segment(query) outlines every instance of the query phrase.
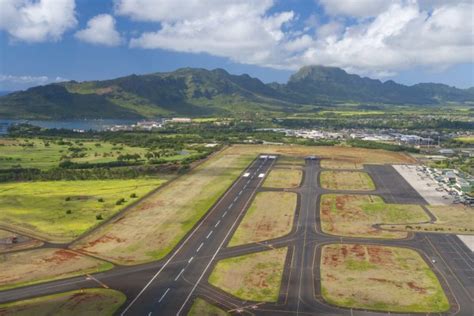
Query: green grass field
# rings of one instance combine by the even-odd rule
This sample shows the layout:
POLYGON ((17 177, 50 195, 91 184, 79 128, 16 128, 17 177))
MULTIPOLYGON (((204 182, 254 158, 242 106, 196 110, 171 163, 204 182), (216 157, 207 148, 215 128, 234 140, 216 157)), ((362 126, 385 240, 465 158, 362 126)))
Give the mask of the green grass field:
POLYGON ((255 253, 242 256, 225 259, 219 261, 209 278, 209 282, 213 285, 241 299, 246 300, 272 302, 276 302, 279 294, 287 251, 287 247, 278 249, 255 253))
POLYGON ((0 305, 0 315, 5 316, 51 316, 49 315, 62 316, 78 315, 82 316, 95 315, 112 316, 125 301, 126 299, 125 295, 117 291, 109 289, 84 289, 74 291, 28 299, 0 305))
POLYGON ((460 137, 453 139, 459 142, 470 144, 474 144, 474 136, 462 136, 464 137, 460 137))
POLYGON ((146 148, 132 147, 120 144, 115 145, 107 142, 84 140, 69 140, 65 139, 63 143, 56 141, 50 141, 39 139, 21 139, 23 138, 13 139, 6 138, 0 140, 0 169, 10 168, 19 165, 24 168, 31 168, 46 169, 58 166, 62 157, 69 157, 68 159, 74 162, 80 162, 101 163, 115 161, 119 155, 134 154, 139 154, 144 160, 144 155, 148 151, 146 148), (73 158, 73 152, 75 150, 86 156, 73 158))
POLYGON ((135 179, 131 180, 98 180, 76 181, 57 181, 14 183, 0 183, 0 223, 20 232, 53 242, 67 242, 73 240, 89 229, 97 225, 128 205, 165 182, 164 180, 154 179, 135 179), (116 202, 123 198, 124 202, 118 206, 116 202), (133 193, 137 197, 131 197, 133 193))

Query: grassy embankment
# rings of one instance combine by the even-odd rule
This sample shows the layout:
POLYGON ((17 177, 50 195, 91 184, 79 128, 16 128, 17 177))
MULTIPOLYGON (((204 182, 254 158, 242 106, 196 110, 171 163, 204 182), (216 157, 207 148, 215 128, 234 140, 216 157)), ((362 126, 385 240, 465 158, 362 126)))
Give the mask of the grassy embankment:
POLYGON ((375 186, 371 178, 368 174, 364 172, 354 171, 322 171, 320 175, 320 181, 322 188, 326 189, 335 190, 353 190, 368 191, 375 190, 375 186))

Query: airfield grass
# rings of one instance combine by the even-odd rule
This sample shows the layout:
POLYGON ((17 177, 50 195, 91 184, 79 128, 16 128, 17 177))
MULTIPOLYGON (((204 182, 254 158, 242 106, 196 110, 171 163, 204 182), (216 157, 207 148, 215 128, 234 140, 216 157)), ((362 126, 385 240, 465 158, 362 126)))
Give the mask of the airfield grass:
POLYGON ((215 155, 188 173, 173 180, 155 193, 140 202, 120 217, 73 244, 73 248, 121 264, 132 265, 161 259, 169 253, 183 237, 212 206, 255 157, 251 155, 231 154, 224 151, 215 155))
POLYGON ((391 247, 372 245, 346 244, 333 244, 323 246, 321 260, 321 285, 323 298, 331 304, 348 308, 357 308, 388 312, 404 312, 437 313, 447 311, 450 306, 439 280, 427 264, 416 251, 404 248, 391 247))
POLYGON ((333 235, 352 237, 379 238, 393 238, 391 239, 404 238, 407 236, 407 232, 399 231, 390 231, 378 229, 373 227, 374 224, 381 224, 385 223, 390 224, 405 224, 423 222, 429 221, 429 217, 424 211, 421 206, 416 205, 398 204, 386 204, 380 197, 371 195, 337 195, 330 194, 321 196, 320 211, 321 225, 323 232, 333 235))
POLYGON ((263 185, 264 187, 273 188, 295 188, 299 186, 302 178, 302 171, 298 169, 293 169, 273 168, 270 172, 265 181, 263 185))
POLYGON ((276 302, 279 294, 287 251, 287 247, 278 249, 255 253, 221 260, 218 262, 209 278, 209 283, 243 300, 271 302, 276 302))
POLYGON ((71 140, 65 139, 64 142, 70 142, 73 144, 62 144, 57 141, 50 141, 32 138, 5 138, 0 140, 0 169, 10 168, 19 165, 24 168, 31 168, 46 169, 58 166, 61 161, 61 156, 67 156, 71 157, 72 152, 68 148, 83 148, 82 152, 85 153, 85 157, 77 158, 70 158, 71 161, 77 162, 102 163, 116 161, 119 155, 134 154, 138 154, 142 156, 148 151, 146 148, 132 147, 121 144, 113 144, 108 142, 84 140, 71 140))
POLYGON ((19 287, 60 279, 81 275, 88 273, 94 273, 107 270, 113 268, 112 264, 79 254, 68 250, 48 248, 49 249, 37 249, 5 254, 0 256, 0 290, 4 290, 19 287))
POLYGON ((371 178, 368 174, 364 172, 354 171, 322 171, 320 175, 320 181, 322 188, 326 189, 335 190, 349 190, 368 191, 375 190, 375 186, 371 178))
POLYGON ((428 210, 436 217, 436 221, 432 223, 415 224, 405 225, 401 224, 397 225, 382 225, 382 228, 387 229, 403 230, 407 231, 428 232, 448 233, 457 234, 474 235, 474 210, 470 207, 458 204, 452 204, 450 205, 431 205, 427 206, 428 210))
POLYGON ((165 180, 153 179, 133 179, 131 180, 97 180, 75 181, 58 181, 7 183, 0 184, 0 224, 20 232, 53 242, 67 242, 76 238, 89 229, 100 224, 102 220, 98 220, 96 216, 100 216, 105 220, 131 203, 162 184, 165 180), (123 198, 124 202, 117 206, 117 201, 123 198), (132 193, 137 196, 132 198, 132 193))
POLYGON ((338 146, 313 146, 291 145, 280 146, 276 145, 234 145, 226 152, 243 155, 247 154, 256 155, 262 153, 272 154, 285 156, 302 157, 310 155, 314 155, 320 158, 337 159, 347 159, 362 164, 401 164, 416 163, 416 161, 413 157, 401 152, 395 152, 378 149, 371 149, 350 147, 338 146))
POLYGON ((200 316, 204 315, 209 316, 223 316, 230 315, 230 314, 223 310, 209 303, 203 299, 197 297, 194 301, 192 306, 188 314, 188 316, 200 316))
POLYGON ((284 155, 283 156, 279 156, 276 162, 276 166, 290 166, 294 167, 303 166, 305 165, 305 161, 304 158, 300 157, 296 157, 284 155))
POLYGON ((320 161, 321 168, 328 169, 362 169, 363 165, 356 160, 350 159, 335 159, 331 158, 333 159, 324 159, 320 161))
POLYGON ((291 232, 297 201, 297 197, 295 193, 285 192, 259 192, 256 196, 254 200, 228 245, 233 246, 250 243, 258 242, 283 236, 291 232))
POLYGON ((0 305, 0 315, 5 316, 48 316, 52 315, 59 316, 68 316, 72 315, 79 316, 99 315, 108 316, 112 316, 125 301, 126 299, 125 295, 120 292, 110 289, 98 289, 92 288, 90 289, 85 289, 28 299, 0 305))

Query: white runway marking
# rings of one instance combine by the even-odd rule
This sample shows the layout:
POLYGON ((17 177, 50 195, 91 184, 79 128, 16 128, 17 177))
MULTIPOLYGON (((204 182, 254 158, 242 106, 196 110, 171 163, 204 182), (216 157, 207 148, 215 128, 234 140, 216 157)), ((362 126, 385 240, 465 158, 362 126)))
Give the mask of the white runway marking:
POLYGON ((231 209, 233 205, 233 203, 231 203, 228 208, 229 209, 231 209))
MULTIPOLYGON (((161 297, 158 302, 161 302, 169 291, 170 289, 171 288, 167 288, 167 289, 161 297)), ((151 315, 152 313, 151 312, 147 315, 151 315)))
POLYGON ((175 281, 177 281, 182 274, 183 272, 184 274, 185 269, 184 267, 176 277, 174 280, 175 281))
POLYGON ((199 252, 202 247, 203 247, 204 243, 201 243, 199 247, 197 248, 196 252, 199 252))
POLYGON ((206 237, 207 240, 212 234, 213 232, 212 229, 206 237))
POLYGON ((191 263, 194 258, 195 257, 191 257, 188 261, 188 264, 191 263))
POLYGON ((218 221, 215 225, 216 228, 220 223, 221 221, 219 219, 218 221))
POLYGON ((238 197, 237 197, 232 201, 236 202, 238 199, 238 197))
POLYGON ((222 216, 223 217, 225 217, 227 213, 227 211, 225 211, 222 216))

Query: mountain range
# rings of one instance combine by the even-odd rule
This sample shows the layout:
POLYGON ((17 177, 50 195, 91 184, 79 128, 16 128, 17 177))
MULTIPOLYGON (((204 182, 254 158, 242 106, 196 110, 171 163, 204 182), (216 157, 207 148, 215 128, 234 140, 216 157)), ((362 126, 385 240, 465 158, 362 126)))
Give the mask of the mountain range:
POLYGON ((111 80, 78 82, 72 81, 41 86, 0 96, 0 117, 5 118, 38 119, 126 118, 134 119, 161 116, 231 115, 239 113, 272 112, 294 112, 311 111, 320 106, 337 106, 344 103, 410 105, 434 105, 454 102, 474 104, 474 88, 460 89, 442 84, 422 83, 411 86, 402 85, 390 80, 385 82, 348 73, 338 67, 306 66, 291 76, 286 84, 271 83, 267 84, 248 75, 233 75, 222 69, 211 70, 191 68, 184 68, 171 72, 142 75, 132 75, 111 80))

